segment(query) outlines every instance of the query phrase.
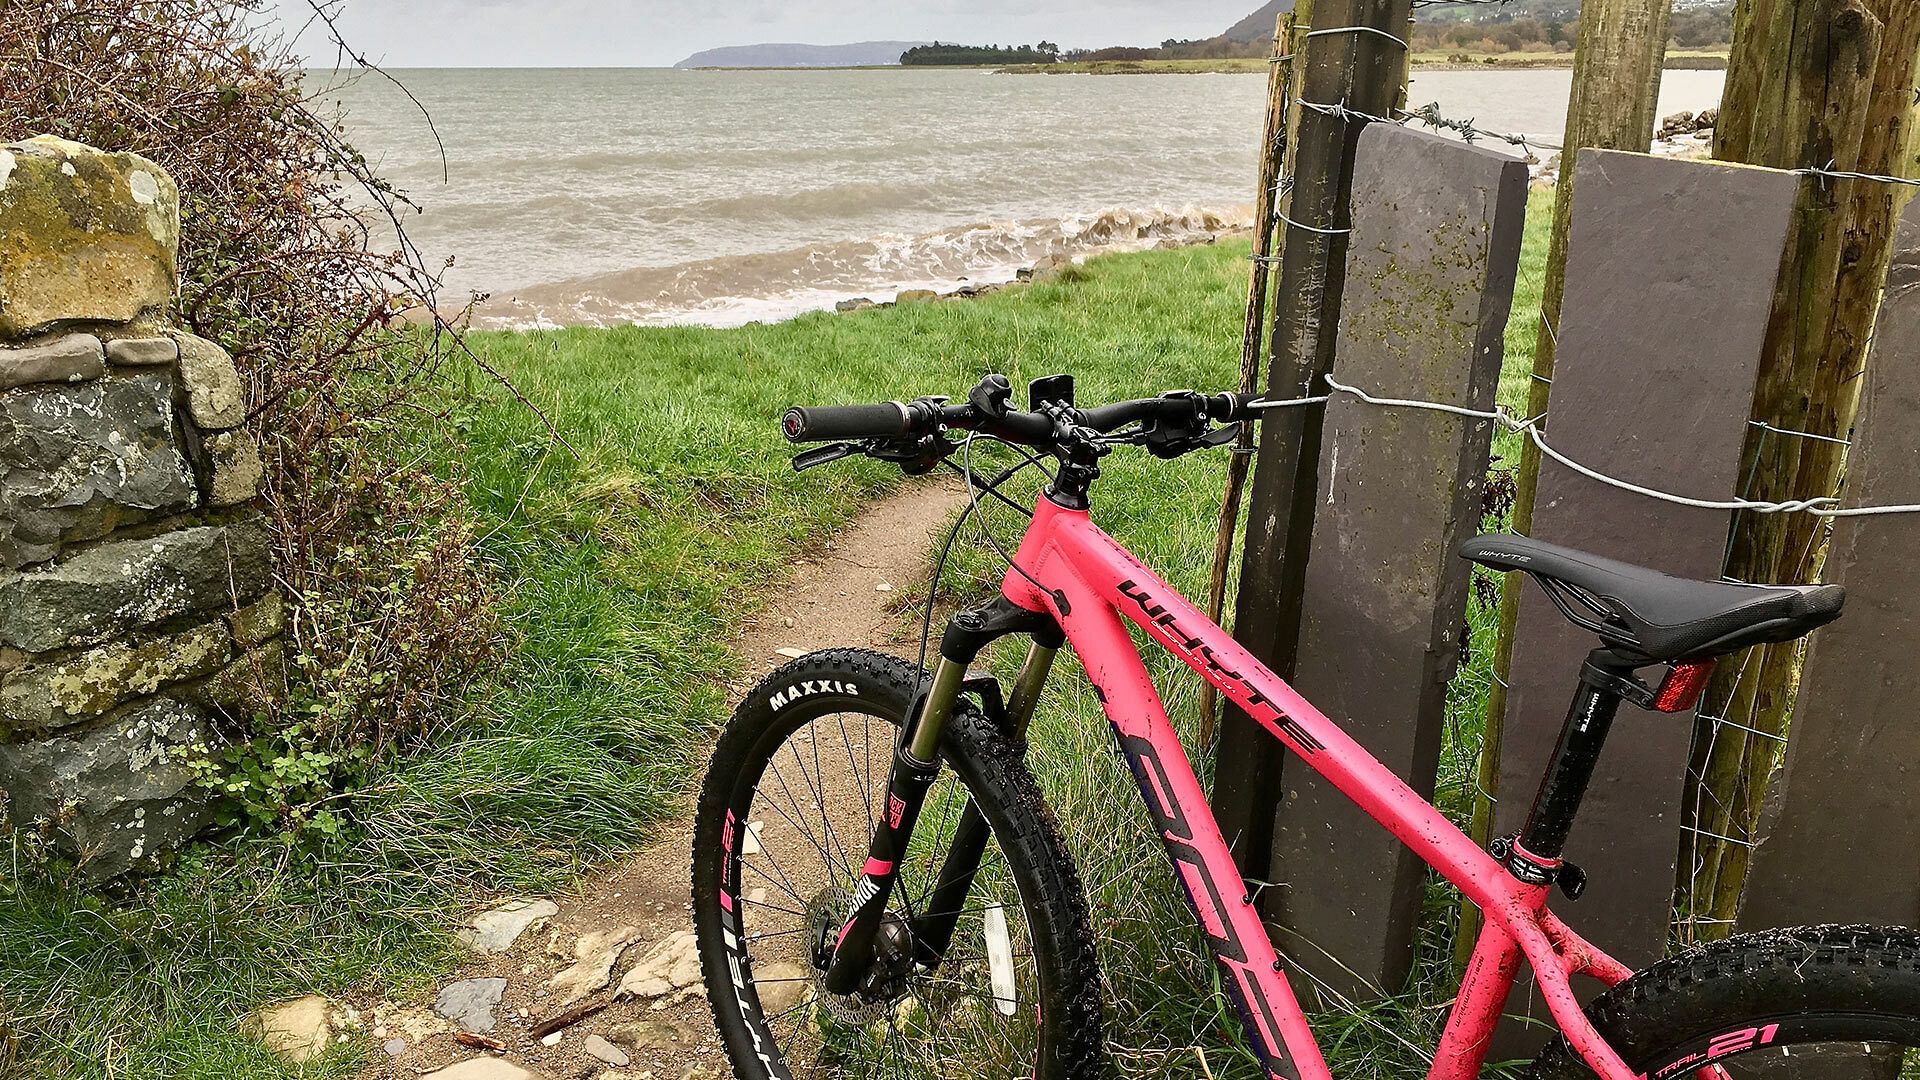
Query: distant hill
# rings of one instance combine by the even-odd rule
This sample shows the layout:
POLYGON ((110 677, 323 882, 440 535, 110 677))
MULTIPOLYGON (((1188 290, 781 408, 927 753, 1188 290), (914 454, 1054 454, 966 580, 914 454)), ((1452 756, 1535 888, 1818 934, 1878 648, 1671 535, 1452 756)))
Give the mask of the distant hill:
POLYGON ((675 64, 675 68, 726 67, 826 67, 888 65, 897 64, 903 51, 930 43, 915 41, 870 41, 840 45, 817 45, 790 43, 771 43, 717 48, 697 53, 675 64))
POLYGON ((1271 42, 1276 19, 1279 14, 1294 10, 1294 0, 1270 0, 1266 4, 1225 31, 1224 37, 1237 42, 1271 42))

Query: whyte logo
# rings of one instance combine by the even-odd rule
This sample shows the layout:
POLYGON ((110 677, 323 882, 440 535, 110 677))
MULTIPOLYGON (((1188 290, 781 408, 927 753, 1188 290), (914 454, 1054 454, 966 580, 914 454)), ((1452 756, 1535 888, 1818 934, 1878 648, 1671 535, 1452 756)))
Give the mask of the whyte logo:
POLYGON ((1245 676, 1224 664, 1204 642, 1181 628, 1174 614, 1158 603, 1131 579, 1118 584, 1119 591, 1137 604, 1154 625, 1164 629, 1170 636, 1172 646, 1196 661, 1207 671, 1238 688, 1240 693, 1236 696, 1231 688, 1223 687, 1230 695, 1243 698, 1242 707, 1258 720, 1257 709, 1264 708, 1271 722, 1281 730, 1303 755, 1324 748, 1307 731, 1264 696, 1245 676))

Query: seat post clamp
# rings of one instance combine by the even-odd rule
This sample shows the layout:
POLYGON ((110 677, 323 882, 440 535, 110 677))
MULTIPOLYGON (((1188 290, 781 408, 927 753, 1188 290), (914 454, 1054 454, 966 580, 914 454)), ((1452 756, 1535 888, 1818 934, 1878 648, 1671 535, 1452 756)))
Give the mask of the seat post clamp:
POLYGON ((1628 672, 1610 671, 1589 659, 1582 667, 1582 681, 1600 692, 1614 695, 1643 709, 1655 709, 1656 691, 1628 672))

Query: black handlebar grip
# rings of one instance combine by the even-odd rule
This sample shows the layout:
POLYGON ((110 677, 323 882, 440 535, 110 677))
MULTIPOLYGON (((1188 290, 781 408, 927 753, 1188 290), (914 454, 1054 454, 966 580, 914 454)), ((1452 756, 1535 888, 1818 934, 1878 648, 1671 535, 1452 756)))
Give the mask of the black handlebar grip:
POLYGON ((826 441, 846 439, 896 438, 908 434, 911 414, 907 406, 897 401, 869 405, 792 407, 784 415, 782 425, 786 438, 791 442, 826 441))

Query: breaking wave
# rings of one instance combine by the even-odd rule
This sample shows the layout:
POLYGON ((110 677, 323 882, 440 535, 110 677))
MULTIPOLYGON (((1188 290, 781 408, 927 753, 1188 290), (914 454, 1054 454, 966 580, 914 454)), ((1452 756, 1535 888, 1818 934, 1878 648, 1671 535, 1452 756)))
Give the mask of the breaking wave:
POLYGON ((1048 256, 1069 257, 1208 242, 1221 233, 1251 227, 1250 206, 1210 208, 1109 209, 1062 217, 959 225, 916 235, 883 235, 864 240, 821 244, 770 253, 709 259, 672 266, 634 268, 521 289, 488 300, 476 310, 474 325, 485 328, 522 329, 565 326, 658 325, 734 326, 786 318, 860 296, 885 302, 908 288, 952 292, 967 286, 1012 281, 1020 269, 1048 256))

